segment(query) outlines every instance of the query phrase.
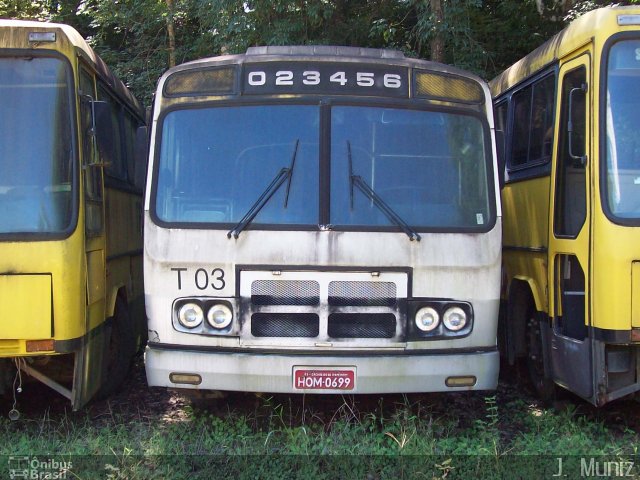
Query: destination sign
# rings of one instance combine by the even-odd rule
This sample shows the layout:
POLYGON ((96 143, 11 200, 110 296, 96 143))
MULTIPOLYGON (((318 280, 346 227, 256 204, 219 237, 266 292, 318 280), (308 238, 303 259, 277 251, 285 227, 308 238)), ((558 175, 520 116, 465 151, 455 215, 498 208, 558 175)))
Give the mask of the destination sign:
POLYGON ((354 63, 313 62, 264 62, 245 64, 243 69, 242 90, 244 95, 301 94, 355 95, 408 98, 408 68, 387 65, 354 63))

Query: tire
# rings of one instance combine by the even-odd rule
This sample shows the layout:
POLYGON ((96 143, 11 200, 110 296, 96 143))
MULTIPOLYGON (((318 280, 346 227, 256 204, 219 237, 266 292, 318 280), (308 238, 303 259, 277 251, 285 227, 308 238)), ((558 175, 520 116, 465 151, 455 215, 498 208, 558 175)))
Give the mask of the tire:
POLYGON ((114 315, 111 320, 111 331, 104 358, 107 364, 103 372, 103 381, 97 395, 97 399, 103 399, 119 390, 128 374, 130 369, 133 357, 135 353, 135 340, 133 334, 133 328, 129 318, 128 307, 124 300, 119 297, 117 298, 114 315))
POLYGON ((527 310, 526 322, 527 344, 527 366, 530 380, 536 394, 543 402, 548 403, 552 402, 555 398, 556 387, 552 379, 545 375, 545 360, 544 356, 541 323, 536 314, 534 307, 530 304, 527 310))

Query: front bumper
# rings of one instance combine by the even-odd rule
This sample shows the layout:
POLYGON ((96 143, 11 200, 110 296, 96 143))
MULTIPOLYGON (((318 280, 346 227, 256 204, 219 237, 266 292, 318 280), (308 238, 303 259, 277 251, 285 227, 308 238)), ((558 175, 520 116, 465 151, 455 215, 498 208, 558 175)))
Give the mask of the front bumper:
POLYGON ((411 354, 377 354, 367 355, 360 353, 351 356, 324 354, 304 355, 296 352, 280 353, 197 351, 172 346, 148 344, 144 357, 148 386, 213 390, 283 393, 341 393, 356 394, 430 392, 472 390, 492 390, 496 388, 499 370, 499 354, 497 350, 453 353, 411 354), (293 375, 294 367, 355 367, 356 381, 354 390, 304 390, 294 389, 293 375), (198 385, 178 384, 170 381, 170 373, 197 374, 203 379, 198 385), (447 379, 451 377, 467 377, 474 376, 477 380, 472 386, 452 387, 447 386, 447 379))

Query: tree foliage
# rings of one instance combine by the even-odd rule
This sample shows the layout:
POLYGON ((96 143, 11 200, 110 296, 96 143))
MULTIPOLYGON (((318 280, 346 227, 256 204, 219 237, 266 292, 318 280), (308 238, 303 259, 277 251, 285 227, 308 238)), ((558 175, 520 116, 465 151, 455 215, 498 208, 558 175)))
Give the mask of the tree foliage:
MULTIPOLYGON (((83 34, 111 67, 141 99, 148 100, 158 78, 169 65, 212 55, 239 53, 254 45, 327 44, 400 49, 407 55, 430 59, 437 55, 439 60, 470 70, 486 78, 491 77, 542 43, 573 19, 589 10, 613 3, 606 0, 244 0, 29 0, 0 0, 0 17, 45 20, 71 24, 83 34)), ((640 0, 616 1, 620 4, 640 4, 640 0)))

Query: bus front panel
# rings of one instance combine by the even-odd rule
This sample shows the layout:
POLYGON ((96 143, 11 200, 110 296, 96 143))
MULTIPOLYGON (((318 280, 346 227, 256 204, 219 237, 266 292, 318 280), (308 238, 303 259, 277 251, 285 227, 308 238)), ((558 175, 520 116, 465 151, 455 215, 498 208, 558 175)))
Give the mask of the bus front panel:
MULTIPOLYGON (((145 296, 150 336, 145 361, 149 385, 204 389, 283 392, 365 393, 434 391, 495 388, 498 368, 496 337, 500 274, 501 224, 494 185, 493 152, 489 121, 475 108, 397 100, 381 101, 359 97, 322 99, 318 96, 286 98, 253 94, 251 101, 162 98, 156 105, 151 171, 145 211, 145 296)), ((330 63, 317 70, 319 76, 335 65, 330 63)), ((309 80, 310 66, 300 80, 309 80)), ((249 81, 262 82, 257 73, 249 81)))

